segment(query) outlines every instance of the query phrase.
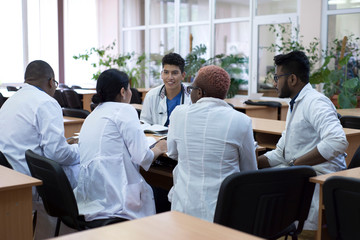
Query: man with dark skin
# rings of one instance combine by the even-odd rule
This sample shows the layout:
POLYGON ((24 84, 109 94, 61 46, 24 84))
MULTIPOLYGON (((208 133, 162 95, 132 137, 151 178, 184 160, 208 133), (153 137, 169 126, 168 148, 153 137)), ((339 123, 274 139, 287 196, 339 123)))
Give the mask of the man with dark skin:
POLYGON ((29 149, 40 155, 44 156, 56 161, 62 165, 69 178, 71 185, 75 188, 76 182, 79 159, 78 144, 70 145, 66 142, 64 134, 64 127, 61 107, 53 97, 58 84, 55 79, 54 72, 49 64, 39 59, 28 64, 25 73, 25 82, 24 86, 5 102, 0 111, 0 129, 2 133, 0 140, 0 149, 14 169, 25 174, 30 175, 29 169, 25 160, 25 151, 29 149))
MULTIPOLYGON (((278 142, 275 149, 264 154, 258 157, 258 168, 279 167, 288 167, 300 165, 307 165, 312 166, 318 175, 342 170, 346 168, 345 157, 345 151, 348 145, 345 134, 338 118, 336 110, 333 104, 326 96, 312 88, 309 82, 309 74, 310 70, 308 58, 302 51, 294 51, 287 54, 281 54, 274 57, 276 68, 276 73, 274 77, 276 87, 280 98, 291 98, 286 121, 286 128, 278 142)), ((309 230, 316 230, 317 226, 318 203, 318 186, 314 193, 315 200, 313 200, 308 219, 305 223, 304 229, 309 230)))

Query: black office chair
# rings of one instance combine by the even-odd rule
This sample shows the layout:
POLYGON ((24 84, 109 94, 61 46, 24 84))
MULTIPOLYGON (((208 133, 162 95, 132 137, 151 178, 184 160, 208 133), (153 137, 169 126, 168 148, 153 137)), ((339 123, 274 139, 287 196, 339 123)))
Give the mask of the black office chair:
POLYGON ((141 93, 135 88, 130 88, 132 92, 132 96, 130 102, 131 103, 138 104, 142 104, 142 102, 141 93))
POLYGON ((0 94, 0 109, 6 100, 6 97, 5 99, 1 93, 0 94))
POLYGON ((59 83, 59 86, 57 86, 61 89, 69 89, 71 88, 67 85, 63 83, 59 83))
POLYGON ((359 146, 353 156, 347 168, 348 169, 359 167, 360 167, 360 146, 359 146))
POLYGON ((13 168, 6 158, 4 154, 0 151, 0 165, 4 166, 8 168, 13 169, 13 168))
POLYGON ((90 113, 89 111, 82 109, 66 108, 62 108, 63 114, 63 116, 74 117, 81 118, 85 119, 90 113))
POLYGON ((95 108, 96 108, 98 104, 96 104, 92 102, 90 105, 90 108, 92 112, 95 108))
POLYGON ((62 92, 63 91, 59 89, 58 88, 55 92, 53 97, 55 98, 61 107, 67 107, 67 103, 64 95, 62 92))
POLYGON ((82 89, 82 87, 77 85, 73 85, 72 84, 71 89, 82 89))
POLYGON ((62 222, 69 227, 80 231, 83 230, 107 225, 119 222, 126 221, 126 219, 118 218, 113 218, 96 220, 88 222, 84 220, 84 216, 79 214, 76 200, 69 182, 61 166, 56 162, 47 158, 34 153, 30 149, 25 152, 26 160, 30 170, 31 175, 35 178, 42 180, 43 184, 40 186, 36 186, 37 191, 42 199, 46 212, 51 216, 58 218, 55 232, 55 236, 58 236, 61 222, 62 222))
POLYGON ((345 128, 349 128, 360 129, 360 117, 356 116, 342 116, 340 119, 341 125, 345 128))
POLYGON ((325 214, 328 232, 331 238, 335 240, 349 240, 360 239, 360 181, 359 179, 335 176, 326 180, 323 186, 323 202, 326 210, 325 214))
POLYGON ((72 89, 65 89, 62 91, 65 97, 67 103, 67 107, 70 108, 83 109, 83 106, 80 95, 77 93, 72 89))
POLYGON ((304 223, 307 218, 312 199, 315 184, 309 182, 309 178, 317 175, 310 166, 297 166, 295 167, 266 169, 262 170, 243 172, 233 174, 225 178, 220 188, 214 219, 214 222, 232 228, 267 239, 276 239, 282 236, 292 235, 292 239, 297 239, 298 234, 302 231, 304 223), (295 221, 298 221, 298 226, 294 225, 295 221))
POLYGON ((7 86, 7 90, 10 91, 18 91, 18 88, 14 86, 7 86))

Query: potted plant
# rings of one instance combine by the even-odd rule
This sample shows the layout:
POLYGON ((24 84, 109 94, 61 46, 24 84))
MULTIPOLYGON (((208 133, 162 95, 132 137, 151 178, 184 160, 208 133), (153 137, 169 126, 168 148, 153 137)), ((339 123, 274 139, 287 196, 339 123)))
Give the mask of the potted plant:
POLYGON ((271 52, 276 52, 287 53, 296 50, 304 51, 309 58, 310 66, 310 77, 309 79, 311 84, 322 84, 324 94, 333 100, 335 106, 339 108, 353 108, 357 106, 358 102, 358 96, 360 93, 360 85, 358 71, 360 64, 359 58, 360 52, 356 44, 359 40, 359 37, 355 38, 352 34, 342 40, 334 39, 329 45, 328 49, 322 51, 319 39, 315 38, 310 42, 308 46, 304 46, 302 42, 302 36, 299 36, 299 32, 297 28, 295 28, 295 32, 296 38, 284 37, 289 30, 287 25, 278 24, 276 28, 275 25, 271 25, 269 29, 271 31, 279 38, 281 44, 273 44, 266 49, 271 52))
POLYGON ((109 53, 113 50, 116 44, 115 45, 115 41, 107 47, 101 48, 96 48, 94 47, 84 53, 72 57, 75 59, 79 59, 83 60, 88 61, 92 55, 96 55, 98 62, 91 63, 92 66, 97 69, 93 75, 92 79, 96 81, 103 70, 111 68, 115 68, 126 73, 129 77, 130 83, 132 87, 136 88, 141 86, 140 80, 145 76, 146 66, 146 58, 145 54, 139 55, 135 54, 135 52, 123 54, 117 54, 113 55, 109 53))
POLYGON ((185 69, 186 75, 185 79, 190 82, 192 81, 199 69, 203 66, 213 64, 221 67, 227 71, 230 76, 231 82, 227 97, 230 98, 234 97, 238 92, 240 84, 245 84, 248 82, 246 78, 248 71, 248 58, 244 56, 230 54, 232 55, 219 54, 212 58, 206 59, 202 57, 206 52, 207 49, 205 45, 200 44, 200 45, 195 47, 185 58, 185 69))
POLYGON ((314 84, 323 83, 323 91, 326 96, 333 100, 335 106, 339 108, 353 108, 357 107, 359 102, 358 100, 360 92, 360 83, 358 69, 360 65, 359 60, 356 59, 359 54, 358 46, 353 42, 359 40, 359 38, 355 38, 351 35, 342 40, 334 39, 332 43, 332 46, 324 58, 324 62, 320 68, 311 75, 313 75, 312 82, 314 84))

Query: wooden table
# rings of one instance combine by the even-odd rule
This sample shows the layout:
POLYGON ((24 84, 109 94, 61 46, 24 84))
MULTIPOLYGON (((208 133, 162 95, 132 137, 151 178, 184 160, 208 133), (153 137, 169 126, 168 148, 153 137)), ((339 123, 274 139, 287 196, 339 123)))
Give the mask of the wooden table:
POLYGON ((86 89, 74 89, 74 91, 81 95, 82 95, 83 107, 83 109, 88 110, 90 112, 91 112, 91 108, 90 107, 92 101, 92 97, 95 93, 96 95, 96 90, 86 89))
POLYGON ((64 128, 65 138, 68 138, 74 136, 74 133, 76 133, 80 132, 81 127, 84 121, 85 120, 81 118, 69 117, 65 116, 63 117, 64 123, 64 128))
POLYGON ((244 98, 232 98, 228 99, 225 99, 225 101, 233 105, 235 109, 244 113, 250 117, 263 118, 267 119, 280 120, 286 120, 286 117, 288 108, 288 104, 284 102, 279 102, 283 105, 282 106, 281 108, 265 106, 253 105, 248 105, 244 103, 247 100, 244 98))
MULTIPOLYGON (((285 126, 286 122, 284 121, 267 119, 257 118, 252 118, 252 125, 255 139, 258 143, 260 145, 270 149, 275 149, 276 144, 281 136, 282 132, 285 130, 285 126)), ((346 135, 347 141, 350 143, 346 151, 347 155, 346 160, 347 167, 348 166, 355 152, 360 144, 360 130, 356 129, 347 128, 343 128, 346 135)))
POLYGON ((142 109, 142 104, 131 104, 134 108, 141 111, 142 109))
POLYGON ((310 182, 317 183, 318 183, 320 187, 319 190, 319 209, 318 224, 318 228, 316 238, 317 240, 321 240, 322 231, 323 213, 323 208, 324 210, 323 203, 323 185, 325 181, 329 178, 333 176, 337 176, 348 177, 356 178, 360 179, 360 168, 352 168, 354 169, 350 169, 333 173, 321 175, 314 177, 310 178, 310 182))
POLYGON ((32 186, 42 185, 42 181, 2 166, 0 166, 0 235, 2 239, 27 239, 29 240, 33 238, 32 221, 32 186))
POLYGON ((360 118, 360 108, 353 108, 351 109, 337 109, 337 112, 343 116, 359 116, 360 118))
POLYGON ((148 239, 149 240, 196 240, 200 239, 215 240, 225 239, 230 240, 256 240, 261 238, 239 231, 217 224, 212 223, 175 211, 171 211, 135 220, 128 221, 107 226, 75 233, 58 237, 53 239, 66 240, 72 240, 85 239, 90 240, 101 239, 106 239, 110 240, 115 239, 138 240, 148 239))

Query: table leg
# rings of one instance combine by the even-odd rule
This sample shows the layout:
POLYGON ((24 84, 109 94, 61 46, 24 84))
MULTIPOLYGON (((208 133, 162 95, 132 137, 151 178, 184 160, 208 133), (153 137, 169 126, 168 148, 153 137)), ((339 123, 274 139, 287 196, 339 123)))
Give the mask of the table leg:
POLYGON ((322 188, 323 188, 322 186, 324 185, 320 184, 319 189, 319 206, 318 223, 318 227, 316 235, 316 240, 321 240, 322 224, 323 201, 323 192, 322 188))

